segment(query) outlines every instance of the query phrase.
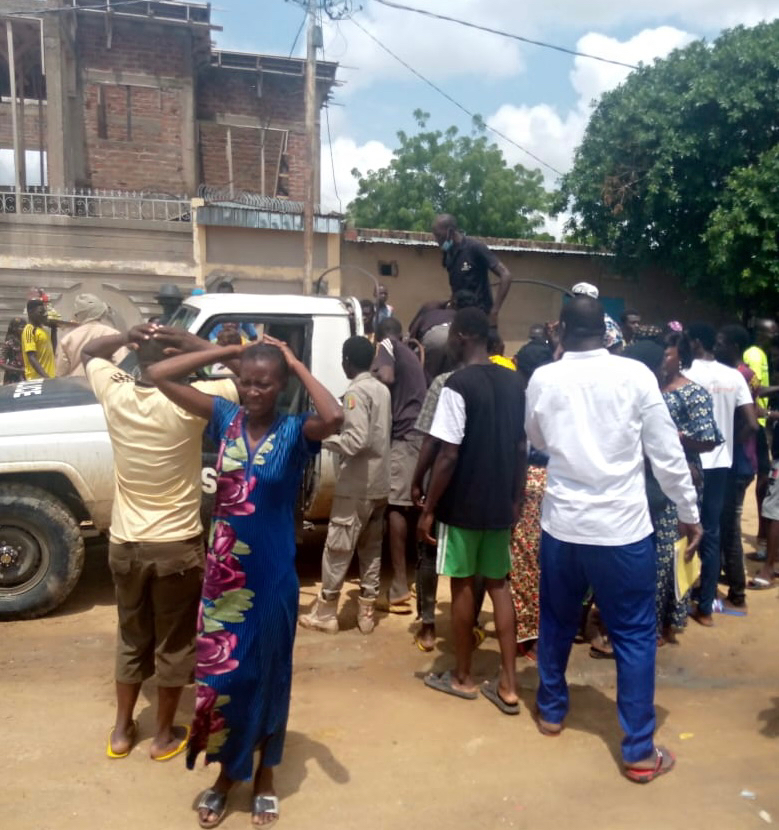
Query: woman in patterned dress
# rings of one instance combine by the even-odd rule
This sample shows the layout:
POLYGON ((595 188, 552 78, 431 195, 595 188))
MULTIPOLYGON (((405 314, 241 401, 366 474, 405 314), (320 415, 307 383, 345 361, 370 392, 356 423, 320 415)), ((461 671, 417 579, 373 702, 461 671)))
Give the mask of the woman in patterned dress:
POLYGON ((14 384, 24 380, 24 371, 21 342, 21 334, 27 322, 23 317, 14 317, 9 323, 5 340, 0 346, 0 369, 4 370, 3 384, 14 384))
POLYGON ((207 551, 206 571, 198 620, 196 709, 186 762, 191 769, 199 753, 204 750, 207 763, 219 761, 222 769, 213 787, 204 792, 197 806, 200 826, 215 827, 224 816, 228 792, 235 781, 252 779, 254 750, 260 749, 260 762, 253 781, 252 824, 262 827, 278 819, 278 803, 273 786, 273 767, 281 763, 291 694, 292 656, 298 608, 299 586, 295 566, 294 510, 306 464, 319 449, 319 442, 337 430, 344 419, 340 405, 284 344, 265 335, 261 344, 219 347, 174 357, 156 365, 153 380, 161 391, 182 408, 209 421, 207 432, 218 447, 217 492, 207 551), (196 369, 241 357, 238 384, 242 407, 178 382, 196 369), (313 402, 316 413, 279 415, 276 400, 286 385, 290 371, 298 377, 313 402))
MULTIPOLYGON (((689 339, 684 333, 673 331, 665 337, 661 376, 661 391, 677 430, 700 498, 703 482, 700 453, 710 451, 724 441, 714 419, 712 399, 708 391, 685 377, 681 371, 691 365, 692 355, 689 339)), ((657 592, 656 597, 658 636, 658 646, 676 642, 675 632, 686 625, 689 602, 689 594, 677 601, 675 591, 675 545, 678 539, 678 519, 675 504, 663 496, 662 505, 653 512, 657 551, 657 592)))
MULTIPOLYGON (((535 647, 538 636, 539 618, 539 594, 540 576, 539 559, 541 535, 541 507, 546 486, 547 474, 546 467, 548 456, 529 447, 525 496, 519 519, 512 532, 510 586, 515 609, 516 623, 516 634, 519 653, 535 662, 535 647)), ((516 357, 517 370, 527 384, 536 368, 551 362, 553 358, 552 350, 545 344, 531 343, 519 350, 516 357)))

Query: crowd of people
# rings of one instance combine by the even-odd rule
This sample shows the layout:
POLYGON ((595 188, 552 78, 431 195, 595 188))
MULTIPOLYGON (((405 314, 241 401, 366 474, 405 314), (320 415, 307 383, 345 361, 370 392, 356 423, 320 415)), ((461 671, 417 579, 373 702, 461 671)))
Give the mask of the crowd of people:
POLYGON ((116 718, 105 751, 110 759, 126 758, 139 737, 134 711, 143 681, 157 674, 157 721, 149 755, 158 762, 184 754, 190 769, 200 754, 221 766, 217 779, 196 804, 201 828, 220 824, 234 783, 253 778, 252 823, 264 827, 280 817, 272 770, 281 762, 291 695, 295 627, 338 635, 340 596, 355 552, 359 562, 358 630, 369 636, 382 613, 418 616, 414 648, 428 654, 437 647, 436 610, 439 576, 449 577, 454 661, 449 670, 424 676, 425 687, 469 702, 482 696, 508 717, 520 714, 515 665, 519 656, 538 665, 539 685, 533 717, 543 736, 560 736, 569 707, 565 672, 576 637, 590 644, 591 657, 615 660, 624 774, 642 784, 673 768, 674 754, 655 744, 654 690, 656 649, 674 643, 689 619, 711 628, 715 612, 746 613, 748 591, 772 587, 779 544, 779 461, 770 462, 769 428, 779 417, 769 404, 779 387, 771 385, 770 354, 779 332, 773 319, 756 320, 753 337, 741 326, 672 321, 648 326, 632 308, 615 321, 605 313, 594 285, 575 284, 557 322, 531 325, 527 343, 510 359, 497 330, 512 276, 487 247, 463 235, 452 216, 440 216, 432 227, 450 278, 451 297, 424 304, 404 332, 383 285, 362 306, 365 334, 347 339, 340 353, 349 388, 339 402, 286 344, 255 331, 220 333, 212 343, 167 325, 173 297, 162 317, 122 334, 106 326, 101 301, 81 294, 73 316, 82 324, 46 350, 44 298, 30 298, 27 323, 16 321, 22 364, 6 344, 3 369, 33 377, 83 373, 105 412, 117 472, 108 557, 117 597, 116 718), (295 566, 295 514, 304 469, 322 447, 336 454, 339 470, 322 562, 321 589, 308 612, 298 618, 299 587, 295 566), (747 491, 754 479, 762 523, 759 571, 746 579, 740 516, 747 491), (472 655, 487 636, 481 620, 485 594, 490 596, 501 660, 497 675, 480 683, 472 675, 472 655), (204 432, 218 448, 216 501, 207 531, 200 520, 200 446, 204 432), (292 374, 302 383, 314 409, 306 414, 281 414, 277 402, 292 374), (197 708, 190 727, 175 723, 179 700, 194 672, 197 708), (677 571, 698 556, 701 576, 692 590, 680 591, 677 571), (218 363, 235 377, 186 383, 193 372, 218 363), (392 572, 386 592, 381 592, 382 549, 386 538, 392 572), (134 377, 116 366, 128 348, 138 356, 134 377), (489 273, 501 281, 493 300, 489 273))

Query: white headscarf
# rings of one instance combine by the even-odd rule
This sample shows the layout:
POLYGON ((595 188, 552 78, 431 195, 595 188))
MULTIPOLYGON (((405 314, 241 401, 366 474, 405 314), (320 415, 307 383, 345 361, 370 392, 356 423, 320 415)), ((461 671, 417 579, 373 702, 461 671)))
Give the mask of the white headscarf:
POLYGON ((76 296, 74 303, 73 318, 81 324, 99 320, 108 314, 109 308, 107 304, 95 295, 87 293, 83 293, 76 296))

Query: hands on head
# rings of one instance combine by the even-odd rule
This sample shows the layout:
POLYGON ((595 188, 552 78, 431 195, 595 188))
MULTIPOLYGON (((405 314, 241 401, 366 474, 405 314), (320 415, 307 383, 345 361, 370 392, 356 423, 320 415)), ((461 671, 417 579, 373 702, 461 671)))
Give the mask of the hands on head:
POLYGON ((295 371, 300 362, 286 342, 277 339, 267 334, 263 334, 262 343, 274 346, 280 349, 285 359, 290 370, 295 371))

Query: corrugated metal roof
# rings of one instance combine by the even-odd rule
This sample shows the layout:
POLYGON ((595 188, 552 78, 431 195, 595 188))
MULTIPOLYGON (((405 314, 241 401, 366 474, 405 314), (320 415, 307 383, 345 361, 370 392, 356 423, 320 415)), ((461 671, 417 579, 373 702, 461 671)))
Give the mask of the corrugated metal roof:
MULTIPOLYGON (((570 246, 546 247, 547 243, 543 246, 518 240, 516 244, 488 242, 489 248, 494 251, 513 252, 523 252, 575 256, 587 256, 614 257, 612 253, 595 249, 585 249, 581 246, 570 246)), ((358 236, 355 240, 345 237, 345 241, 354 244, 364 243, 373 244, 383 244, 414 247, 439 247, 433 239, 417 239, 382 236, 358 236)))
MULTIPOLYGON (((303 213, 282 212, 241 205, 218 203, 212 203, 196 209, 198 223, 208 226, 239 227, 243 228, 294 231, 303 231, 303 213)), ((342 225, 341 218, 336 215, 314 215, 314 229, 316 233, 340 234, 342 225)))

